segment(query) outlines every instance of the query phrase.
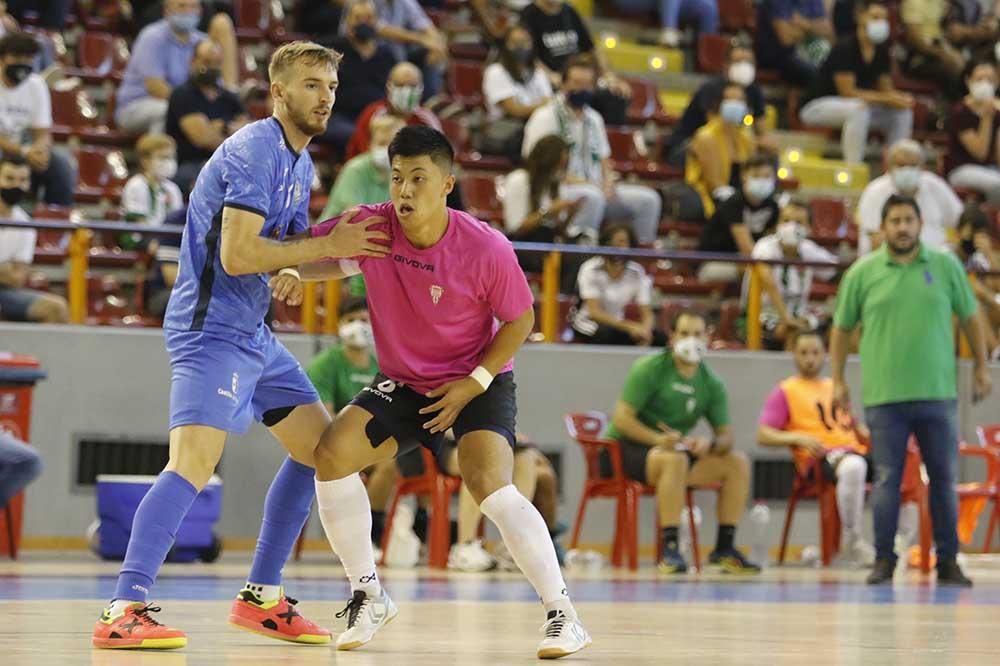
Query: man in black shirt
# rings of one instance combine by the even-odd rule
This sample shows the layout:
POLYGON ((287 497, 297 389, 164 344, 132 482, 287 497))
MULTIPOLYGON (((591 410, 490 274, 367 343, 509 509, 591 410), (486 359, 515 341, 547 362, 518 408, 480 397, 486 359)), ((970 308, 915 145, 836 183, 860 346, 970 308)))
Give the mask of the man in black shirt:
POLYGON ((765 101, 762 89, 755 81, 756 70, 754 53, 751 46, 743 41, 734 39, 729 45, 725 73, 711 79, 705 83, 695 92, 673 132, 668 139, 667 147, 668 163, 683 168, 688 143, 697 131, 709 121, 707 115, 714 102, 721 98, 723 90, 728 83, 735 83, 744 87, 747 105, 755 121, 754 128, 758 138, 758 145, 768 150, 776 150, 776 145, 766 136, 764 127, 765 101))
POLYGON ((339 68, 339 83, 336 101, 323 139, 343 151, 354 132, 356 119, 369 104, 383 98, 390 73, 397 60, 391 48, 377 38, 377 15, 375 7, 369 0, 361 0, 348 6, 345 21, 345 34, 336 37, 324 44, 343 54, 343 59, 339 68))
POLYGON ((855 17, 857 24, 855 34, 838 40, 802 100, 800 119, 807 125, 842 129, 841 143, 845 161, 856 164, 863 160, 869 128, 874 127, 886 132, 888 145, 911 136, 913 117, 913 97, 894 88, 890 72, 890 33, 888 8, 881 0, 858 0, 855 17))
POLYGON ((174 180, 185 195, 189 193, 202 167, 222 142, 250 120, 237 96, 220 85, 221 77, 222 49, 210 40, 203 40, 196 48, 191 65, 191 76, 187 82, 174 89, 169 100, 166 122, 166 132, 175 140, 177 147, 178 168, 174 180))

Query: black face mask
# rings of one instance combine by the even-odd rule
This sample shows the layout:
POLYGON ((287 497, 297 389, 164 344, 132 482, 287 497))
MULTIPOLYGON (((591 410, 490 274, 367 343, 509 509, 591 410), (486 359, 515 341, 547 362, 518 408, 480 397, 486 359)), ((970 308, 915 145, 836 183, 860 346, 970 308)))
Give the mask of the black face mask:
POLYGON ((567 101, 570 106, 578 109, 591 104, 594 97, 593 91, 589 90, 576 90, 567 94, 567 101))
POLYGON ((209 68, 198 72, 192 77, 196 85, 205 87, 210 86, 217 86, 219 78, 221 77, 221 70, 216 68, 209 68))
POLYGON ((371 23, 360 23, 354 27, 353 32, 355 39, 361 42, 367 42, 373 40, 376 36, 376 29, 371 23))
POLYGON ((0 188, 0 198, 9 206, 14 206, 23 201, 28 192, 20 188, 0 188))
POLYGON ((6 78, 16 86, 23 82, 32 72, 32 66, 28 64, 10 64, 5 67, 4 72, 6 78))
POLYGON ((509 50, 513 58, 513 59, 521 64, 526 66, 532 63, 534 56, 533 50, 530 48, 517 48, 509 50))
POLYGON ((968 256, 972 256, 976 251, 976 247, 973 239, 962 239, 961 242, 961 249, 964 255, 968 256))

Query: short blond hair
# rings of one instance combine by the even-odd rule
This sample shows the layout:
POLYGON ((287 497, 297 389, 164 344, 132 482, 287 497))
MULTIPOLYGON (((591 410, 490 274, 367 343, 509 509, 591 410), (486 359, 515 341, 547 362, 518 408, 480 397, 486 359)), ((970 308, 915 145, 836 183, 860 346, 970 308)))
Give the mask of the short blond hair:
POLYGON ((268 68, 268 73, 270 81, 278 80, 294 65, 301 62, 310 65, 321 65, 325 64, 336 70, 342 58, 342 54, 334 50, 310 41, 293 41, 282 46, 273 53, 268 68))
POLYGON ((371 121, 370 126, 370 135, 374 136, 378 132, 390 132, 394 135, 399 130, 407 124, 400 118, 391 114, 386 113, 382 115, 374 117, 371 121))
POLYGON ((145 159, 150 157, 156 152, 167 149, 172 150, 176 150, 176 144, 174 139, 166 134, 158 133, 148 133, 141 136, 136 143, 136 150, 140 159, 145 159))

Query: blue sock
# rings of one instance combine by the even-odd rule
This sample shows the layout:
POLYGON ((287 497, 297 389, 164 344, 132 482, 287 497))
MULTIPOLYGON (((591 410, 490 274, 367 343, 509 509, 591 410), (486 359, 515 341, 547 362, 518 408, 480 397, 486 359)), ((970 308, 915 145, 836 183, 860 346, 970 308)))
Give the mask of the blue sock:
POLYGON ((248 581, 261 585, 280 585, 282 570, 309 515, 315 494, 314 469, 295 461, 289 457, 285 460, 271 484, 266 497, 262 524, 248 581))
POLYGON ((162 472, 138 506, 134 518, 128 548, 119 576, 114 599, 145 602, 157 573, 174 542, 176 532, 199 492, 192 484, 175 472, 162 472))

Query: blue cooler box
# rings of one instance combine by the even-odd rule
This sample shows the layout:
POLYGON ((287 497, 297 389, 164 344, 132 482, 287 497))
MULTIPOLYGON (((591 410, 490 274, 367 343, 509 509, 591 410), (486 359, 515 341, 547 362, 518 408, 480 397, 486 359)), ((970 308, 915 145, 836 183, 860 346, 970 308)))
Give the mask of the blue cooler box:
MULTIPOLYGON (((156 480, 156 476, 128 475, 98 475, 96 485, 98 521, 96 551, 102 558, 122 560, 125 555, 135 512, 140 502, 156 480)), ((195 560, 214 561, 221 551, 220 541, 213 532, 213 526, 220 519, 222 503, 222 480, 214 475, 196 498, 188 514, 178 530, 173 546, 166 559, 172 562, 190 562, 195 560)))

